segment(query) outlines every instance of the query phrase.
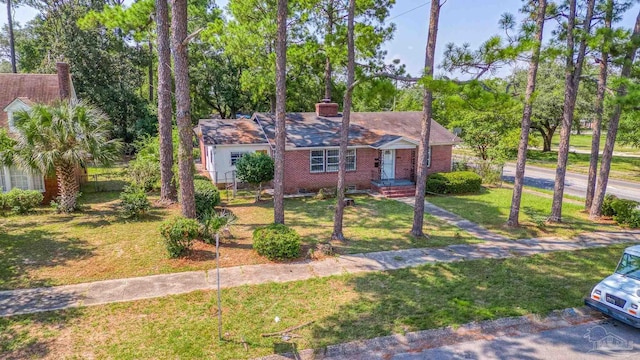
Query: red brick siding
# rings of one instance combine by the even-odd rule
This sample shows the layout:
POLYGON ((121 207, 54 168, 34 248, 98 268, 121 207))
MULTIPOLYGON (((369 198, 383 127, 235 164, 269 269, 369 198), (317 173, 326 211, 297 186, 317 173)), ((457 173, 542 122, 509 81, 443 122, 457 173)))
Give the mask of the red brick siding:
POLYGON ((412 149, 397 149, 395 152, 395 179, 410 179, 412 174, 412 149))
MULTIPOLYGON (((322 188, 336 187, 337 183, 337 172, 310 173, 310 150, 291 150, 285 152, 285 193, 297 193, 299 189, 314 190, 322 188)), ((366 189, 370 188, 370 182, 378 171, 374 166, 375 158, 378 158, 378 151, 370 148, 360 148, 356 150, 356 171, 348 171, 346 175, 346 186, 356 185, 358 189, 366 189)))
POLYGON ((45 192, 43 193, 44 197, 43 202, 44 204, 48 204, 58 196, 58 186, 57 179, 54 174, 51 176, 45 176, 44 180, 45 192))
POLYGON ((431 165, 428 170, 428 173, 441 172, 451 172, 452 152, 452 145, 440 145, 438 146, 431 146, 431 165))
MULTIPOLYGON (((295 193, 302 189, 313 191, 322 188, 328 188, 337 186, 337 172, 310 173, 310 150, 290 150, 285 152, 285 193, 295 193)), ((379 169, 374 166, 375 160, 379 155, 378 150, 367 148, 358 148, 356 152, 356 171, 347 171, 346 186, 355 185, 359 189, 369 189, 371 180, 379 178, 379 169)), ((431 163, 427 173, 451 171, 452 146, 448 145, 432 146, 431 163)), ((411 149, 397 149, 396 153, 395 178, 400 179, 409 179, 411 175, 412 163, 411 149)))

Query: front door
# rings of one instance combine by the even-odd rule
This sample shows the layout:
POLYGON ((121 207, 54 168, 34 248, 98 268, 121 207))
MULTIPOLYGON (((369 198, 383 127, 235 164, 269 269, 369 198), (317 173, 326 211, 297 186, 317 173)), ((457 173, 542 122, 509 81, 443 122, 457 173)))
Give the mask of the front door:
POLYGON ((381 179, 384 180, 395 179, 395 150, 383 150, 382 167, 381 179))

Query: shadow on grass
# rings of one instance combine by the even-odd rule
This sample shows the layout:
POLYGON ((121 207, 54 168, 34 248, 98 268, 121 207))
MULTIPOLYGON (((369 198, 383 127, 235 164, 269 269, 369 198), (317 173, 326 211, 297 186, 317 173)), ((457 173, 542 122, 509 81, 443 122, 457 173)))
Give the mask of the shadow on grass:
POLYGON ((83 313, 83 309, 71 309, 69 310, 6 318, 0 318, 0 358, 10 360, 44 358, 49 356, 53 351, 57 350, 54 344, 56 339, 54 334, 65 327, 70 326, 74 319, 81 317, 83 313), (38 330, 33 331, 34 327, 38 330))
MULTIPOLYGON (((458 325, 478 321, 530 314, 546 314, 553 310, 582 305, 583 298, 597 282, 613 271, 623 246, 612 247, 574 252, 564 252, 501 260, 483 260, 422 266, 416 268, 366 274, 349 278, 346 283, 358 294, 357 298, 336 309, 327 317, 317 320, 312 329, 313 348, 319 349, 328 345, 400 333, 458 325)), ((478 353, 470 358, 485 358, 490 353, 478 353)), ((527 349, 519 349, 525 354, 527 349)))
POLYGON ((30 273, 34 270, 63 265, 69 261, 78 260, 92 256, 95 249, 90 246, 88 242, 75 238, 65 238, 54 232, 23 227, 26 230, 13 233, 5 233, 0 236, 0 289, 4 289, 47 286, 52 284, 49 279, 32 279, 30 273))

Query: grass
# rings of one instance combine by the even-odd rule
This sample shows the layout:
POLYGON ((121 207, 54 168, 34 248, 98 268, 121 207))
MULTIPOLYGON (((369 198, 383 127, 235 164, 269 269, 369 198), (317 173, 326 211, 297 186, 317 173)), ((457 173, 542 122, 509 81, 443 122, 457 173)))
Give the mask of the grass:
MULTIPOLYGON (((332 243, 339 253, 354 253, 425 247, 439 247, 455 244, 480 242, 469 234, 426 214, 425 231, 430 237, 417 239, 410 235, 414 209, 407 205, 391 199, 380 199, 363 195, 361 196, 351 196, 355 201, 356 206, 344 208, 344 234, 347 240, 342 243, 332 243)), ((285 223, 295 229, 303 237, 303 242, 307 247, 315 245, 319 241, 328 241, 332 235, 335 199, 319 200, 311 198, 302 198, 298 199, 286 199, 285 204, 285 223)), ((228 208, 240 217, 233 234, 238 238, 250 239, 254 228, 273 222, 272 202, 268 201, 256 204, 246 198, 229 203, 228 208)))
MULTIPOLYGON (((587 151, 591 151, 591 147, 592 135, 590 134, 572 134, 570 138, 570 147, 579 150, 587 151)), ((614 150, 616 152, 631 154, 640 154, 640 148, 633 147, 629 146, 625 146, 620 144, 616 144, 614 150)), ((552 140, 552 148, 558 149, 560 138, 559 130, 554 136, 552 140)), ((603 149, 606 141, 606 130, 602 135, 600 139, 600 153, 603 149)))
POLYGON ((583 232, 607 229, 617 229, 613 223, 604 221, 599 223, 593 222, 583 210, 583 205, 568 203, 563 203, 563 223, 557 224, 546 224, 545 221, 550 213, 552 199, 524 192, 522 196, 520 219, 521 227, 513 229, 505 226, 510 210, 512 189, 488 188, 478 194, 438 197, 429 197, 428 201, 436 205, 453 212, 471 221, 484 226, 488 229, 513 238, 526 238, 548 236, 555 236, 572 237, 583 232))
MULTIPOLYGON (((626 157, 614 156, 612 159, 610 174, 611 178, 638 182, 640 178, 640 158, 636 157, 626 157)), ((528 150, 527 164, 555 169, 557 166, 557 151, 545 152, 534 150, 528 150)), ((590 157, 590 154, 580 154, 570 152, 568 158, 567 171, 579 173, 588 174, 590 157)))
MULTIPOLYGON (((55 214, 52 209, 42 208, 31 215, 0 217, 0 289, 9 289, 69 284, 101 280, 216 268, 214 247, 198 242, 188 258, 168 259, 164 245, 158 229, 161 222, 180 213, 177 205, 170 208, 154 207, 147 216, 138 221, 122 219, 117 212, 118 192, 87 193, 80 199, 85 211, 68 215, 55 214)), ((425 230, 431 238, 415 239, 409 235, 413 211, 410 206, 391 200, 381 200, 363 196, 356 198, 356 206, 345 210, 345 234, 349 240, 335 246, 340 253, 366 252, 416 247, 429 247, 478 242, 468 234, 434 219, 427 218, 425 230)), ((229 208, 239 217, 237 224, 231 229, 234 238, 223 240, 219 265, 224 267, 270 262, 252 250, 252 232, 256 227, 272 222, 272 204, 269 200, 255 205, 250 199, 236 200, 229 208)), ((333 200, 287 199, 285 205, 287 222, 303 235, 305 256, 307 250, 317 242, 329 240, 332 228, 333 200)), ((152 195, 151 202, 158 198, 152 195)))
POLYGON ((273 283, 224 290, 222 294, 224 342, 217 341, 217 330, 215 292, 199 292, 156 299, 0 319, 0 358, 48 357, 55 358, 179 359, 244 359, 297 349, 322 347, 330 344, 497 318, 530 314, 545 314, 553 310, 582 305, 582 299, 598 281, 612 272, 625 245, 611 247, 571 252, 563 252, 501 260, 484 260, 432 265, 394 271, 339 276, 279 284, 273 283), (278 337, 260 337, 261 333, 275 332, 311 321, 315 322, 294 332, 299 336, 286 343, 278 337), (278 323, 273 320, 276 316, 282 320, 278 323))

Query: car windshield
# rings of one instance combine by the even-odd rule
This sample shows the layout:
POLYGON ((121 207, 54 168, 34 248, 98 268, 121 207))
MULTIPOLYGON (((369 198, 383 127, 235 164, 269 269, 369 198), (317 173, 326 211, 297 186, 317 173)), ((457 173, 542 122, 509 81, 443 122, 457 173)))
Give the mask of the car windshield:
POLYGON ((639 280, 640 280, 640 257, 625 253, 622 258, 616 270, 616 273, 639 280))

